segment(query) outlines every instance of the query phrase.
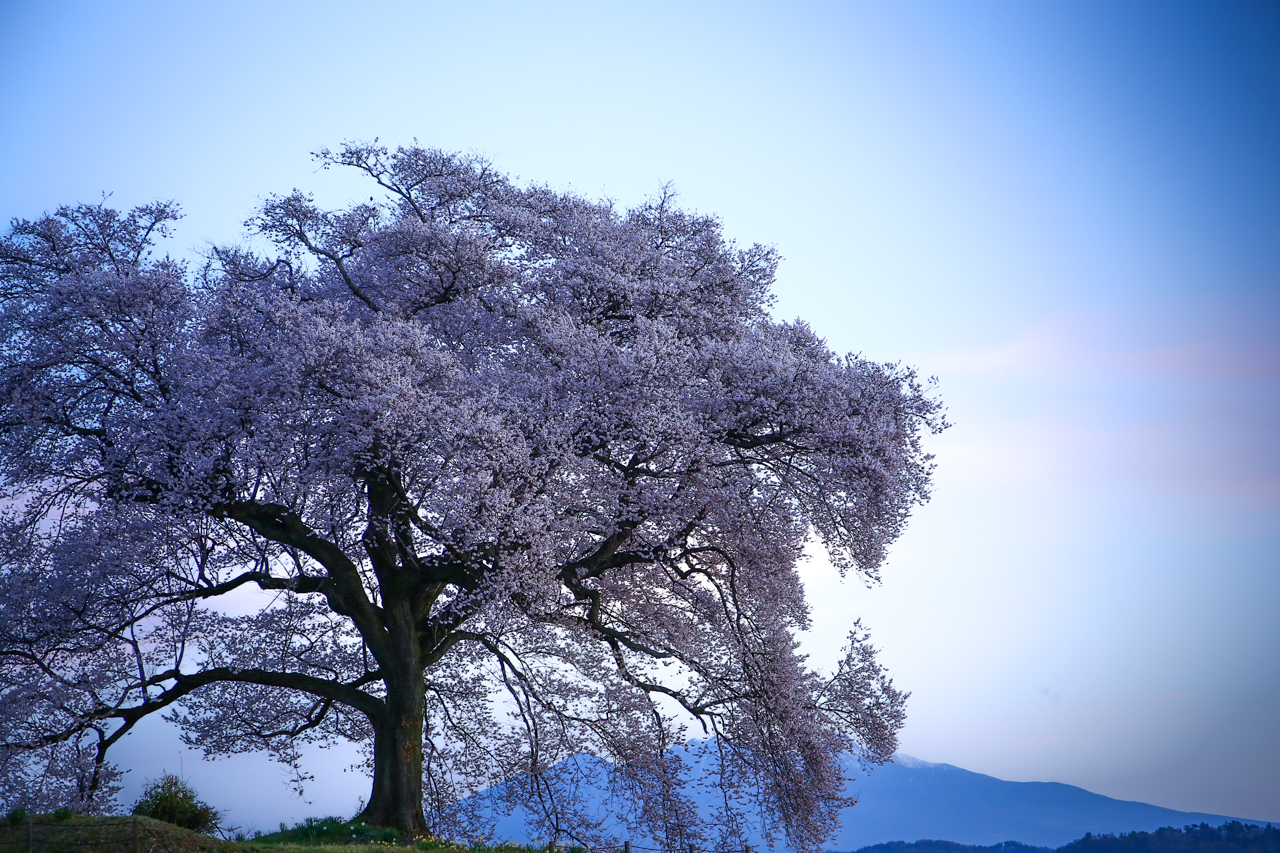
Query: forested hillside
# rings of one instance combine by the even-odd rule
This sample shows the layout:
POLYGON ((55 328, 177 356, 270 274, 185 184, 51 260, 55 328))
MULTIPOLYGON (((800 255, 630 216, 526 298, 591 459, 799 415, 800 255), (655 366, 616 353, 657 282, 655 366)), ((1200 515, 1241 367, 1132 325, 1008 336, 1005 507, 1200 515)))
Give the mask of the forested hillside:
MULTIPOLYGON (((1150 832, 1138 831, 1116 835, 1087 833, 1084 837, 1058 848, 1056 853, 1280 853, 1280 828, 1269 825, 1260 826, 1231 821, 1216 828, 1204 823, 1181 828, 1166 827, 1150 832)), ((922 840, 913 843, 892 842, 863 847, 856 853, 1050 853, 1053 848, 1031 846, 1012 841, 988 846, 974 846, 939 840, 922 840)))
POLYGON ((1273 853, 1280 850, 1280 828, 1245 824, 1237 821, 1232 821, 1215 828, 1205 824, 1187 826, 1180 830, 1172 827, 1161 828, 1153 832, 1134 832, 1117 835, 1088 835, 1058 849, 1062 853, 1273 853))

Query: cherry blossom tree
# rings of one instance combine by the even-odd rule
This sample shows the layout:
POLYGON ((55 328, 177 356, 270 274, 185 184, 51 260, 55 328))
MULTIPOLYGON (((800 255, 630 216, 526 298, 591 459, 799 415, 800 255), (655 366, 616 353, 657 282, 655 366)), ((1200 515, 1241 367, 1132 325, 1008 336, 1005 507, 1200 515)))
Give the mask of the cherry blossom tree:
POLYGON ((330 212, 301 192, 267 200, 249 224, 260 249, 218 248, 201 270, 154 252, 180 214, 171 202, 120 212, 101 204, 66 207, 33 221, 16 220, 0 247, 0 766, 9 802, 56 789, 83 810, 102 809, 117 781, 107 750, 148 714, 163 713, 210 755, 265 749, 291 763, 302 744, 346 738, 367 744, 372 786, 364 819, 410 831, 448 831, 467 795, 496 783, 530 808, 549 837, 592 844, 600 828, 579 808, 582 756, 597 755, 633 826, 669 843, 730 843, 745 804, 755 804, 796 849, 816 849, 846 802, 840 755, 850 750, 873 764, 893 754, 904 705, 858 625, 834 673, 809 670, 795 639, 810 619, 796 567, 808 542, 822 545, 840 569, 871 581, 913 506, 926 499, 931 465, 920 438, 945 426, 940 407, 909 369, 833 354, 806 325, 769 317, 776 253, 726 242, 717 219, 681 211, 666 193, 633 211, 511 181, 479 158, 353 143, 318 156, 324 166, 356 168, 376 187, 370 201, 330 212), (690 769, 673 750, 692 733, 711 736, 724 804, 715 836, 682 791, 690 769))

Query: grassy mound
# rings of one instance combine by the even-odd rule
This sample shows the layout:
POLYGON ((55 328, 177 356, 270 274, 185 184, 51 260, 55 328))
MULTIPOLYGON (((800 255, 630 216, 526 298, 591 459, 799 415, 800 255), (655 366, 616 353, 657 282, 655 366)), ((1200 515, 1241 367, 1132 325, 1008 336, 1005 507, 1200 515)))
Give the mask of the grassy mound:
MULTIPOLYGON (((151 818, 137 816, 137 850, 143 853, 376 853, 387 853, 388 845, 400 845, 412 849, 445 853, 542 853, 521 845, 461 845, 427 836, 410 839, 398 836, 395 830, 375 827, 334 817, 318 819, 312 818, 276 833, 231 841, 218 839, 151 818)), ((104 817, 33 815, 30 830, 25 822, 15 824, 0 820, 0 851, 26 851, 27 831, 31 831, 34 851, 61 851, 80 850, 95 853, 135 853, 134 817, 104 817)))
MULTIPOLYGON (((134 817, 90 817, 75 815, 61 819, 47 814, 32 816, 30 828, 24 823, 0 822, 0 849, 7 851, 25 851, 29 831, 34 851, 86 850, 95 853, 134 853, 134 817)), ((151 818, 137 817, 137 849, 146 853, 230 853, 242 849, 237 845, 194 832, 151 818)))

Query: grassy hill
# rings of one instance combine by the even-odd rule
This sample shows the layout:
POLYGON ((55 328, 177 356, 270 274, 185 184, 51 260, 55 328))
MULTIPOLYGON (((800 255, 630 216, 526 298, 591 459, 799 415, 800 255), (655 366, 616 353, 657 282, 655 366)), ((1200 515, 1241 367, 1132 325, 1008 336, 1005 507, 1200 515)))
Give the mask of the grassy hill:
POLYGON ((37 851, 81 851, 88 853, 209 853, 230 853, 241 849, 238 845, 189 831, 164 822, 143 817, 136 818, 136 839, 134 817, 97 817, 73 816, 64 820, 57 820, 51 815, 34 815, 29 823, 0 823, 0 850, 4 853, 26 853, 30 837, 30 848, 37 851))
POLYGON ((373 828, 335 818, 313 819, 276 833, 235 841, 218 839, 146 817, 89 817, 76 815, 60 821, 52 815, 34 815, 29 824, 0 822, 0 853, 26 853, 30 839, 30 849, 44 853, 75 851, 79 853, 375 853, 386 853, 388 846, 394 844, 418 850, 445 853, 534 853, 532 848, 507 844, 492 846, 461 846, 429 837, 413 839, 399 838, 393 830, 373 828))

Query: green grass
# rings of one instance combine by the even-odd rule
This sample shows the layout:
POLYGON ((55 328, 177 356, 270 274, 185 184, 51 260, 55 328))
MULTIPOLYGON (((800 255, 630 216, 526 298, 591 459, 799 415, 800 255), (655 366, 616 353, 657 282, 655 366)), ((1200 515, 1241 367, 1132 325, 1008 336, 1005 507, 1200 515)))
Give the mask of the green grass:
MULTIPOLYGON (((89 817, 54 813, 32 815, 33 824, 29 830, 25 822, 13 823, 7 820, 0 823, 0 849, 25 852, 28 831, 32 833, 34 850, 65 850, 80 847, 100 853, 132 853, 134 817, 89 817)), ((240 849, 236 845, 149 818, 139 817, 137 823, 141 850, 155 849, 185 853, 231 853, 240 849)))
MULTIPOLYGON (((429 836, 413 838, 400 837, 394 829, 373 827, 335 817, 308 819, 289 828, 282 824, 279 832, 230 841, 196 833, 155 819, 137 817, 142 850, 165 850, 177 853, 376 853, 385 853, 392 847, 444 853, 545 853, 540 849, 511 843, 462 845, 429 836)), ((38 850, 66 849, 71 845, 91 845, 95 853, 132 853, 133 817, 93 817, 45 814, 33 816, 34 848, 38 850)), ((25 850, 26 824, 0 820, 0 850, 25 850)))
POLYGON ((264 835, 238 842, 245 850, 284 851, 291 853, 354 851, 384 850, 392 845, 425 851, 439 851, 446 853, 542 853, 541 849, 507 842, 492 845, 478 844, 462 845, 428 835, 409 838, 401 836, 393 829, 368 826, 358 821, 345 821, 338 817, 310 818, 287 829, 282 823, 280 832, 264 835))

